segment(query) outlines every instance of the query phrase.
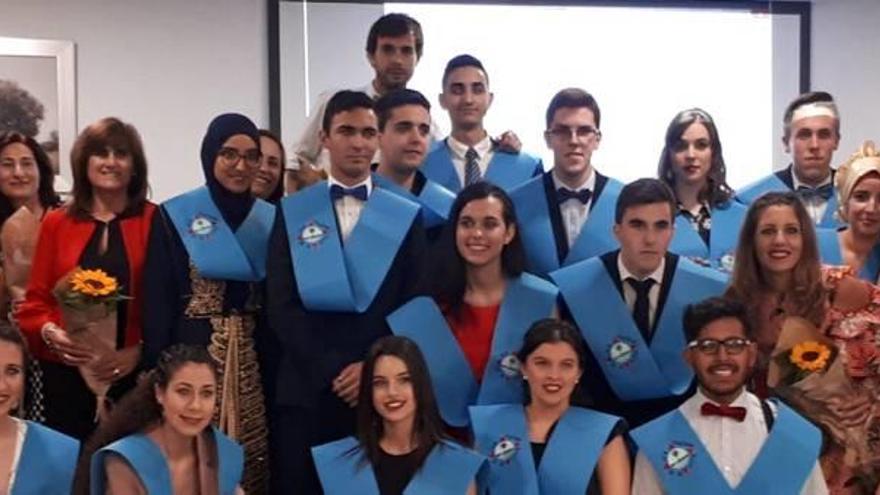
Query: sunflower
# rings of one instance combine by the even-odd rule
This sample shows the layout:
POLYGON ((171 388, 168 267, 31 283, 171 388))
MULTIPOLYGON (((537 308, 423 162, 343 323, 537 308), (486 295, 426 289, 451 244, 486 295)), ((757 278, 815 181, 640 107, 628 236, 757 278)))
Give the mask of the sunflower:
POLYGON ((73 292, 92 297, 101 297, 110 295, 117 291, 118 287, 116 279, 110 276, 102 270, 79 270, 72 275, 70 283, 73 292))
POLYGON ((805 341, 794 346, 789 357, 790 361, 794 364, 801 370, 811 372, 823 370, 826 366, 831 355, 830 348, 816 341, 805 341))

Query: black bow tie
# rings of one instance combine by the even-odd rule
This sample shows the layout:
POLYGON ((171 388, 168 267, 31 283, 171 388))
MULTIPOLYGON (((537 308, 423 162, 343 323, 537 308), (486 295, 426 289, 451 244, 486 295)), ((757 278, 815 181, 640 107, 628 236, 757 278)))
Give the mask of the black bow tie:
POLYGON ((815 188, 804 186, 797 186, 796 194, 804 200, 809 200, 815 198, 820 198, 825 201, 829 200, 833 194, 833 187, 830 183, 815 188))
POLYGON ((570 199, 575 199, 579 201, 583 204, 587 204, 590 200, 592 196, 592 191, 589 189, 582 189, 575 191, 562 187, 557 190, 557 199, 560 204, 570 199))
POLYGON ((367 201, 368 197, 367 185, 361 185, 354 188, 344 188, 335 184, 330 186, 330 193, 331 199, 335 201, 344 197, 345 196, 351 196, 362 201, 367 201))

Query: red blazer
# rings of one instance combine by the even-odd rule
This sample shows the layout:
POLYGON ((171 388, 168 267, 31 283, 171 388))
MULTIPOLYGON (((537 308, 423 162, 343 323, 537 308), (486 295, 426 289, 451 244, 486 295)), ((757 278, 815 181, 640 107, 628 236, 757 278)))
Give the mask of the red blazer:
MULTIPOLYGON (((75 219, 67 214, 67 208, 61 208, 48 213, 42 222, 25 299, 17 309, 15 315, 22 331, 28 340, 31 352, 39 358, 59 362, 59 358, 42 341, 41 329, 48 321, 62 326, 59 308, 52 292, 58 281, 78 265, 80 257, 95 229, 94 221, 75 219)), ((142 277, 151 221, 156 208, 153 203, 147 202, 141 214, 120 220, 120 227, 130 272, 130 282, 129 295, 133 298, 129 303, 125 333, 125 346, 131 346, 141 341, 143 299, 142 294, 142 277)))

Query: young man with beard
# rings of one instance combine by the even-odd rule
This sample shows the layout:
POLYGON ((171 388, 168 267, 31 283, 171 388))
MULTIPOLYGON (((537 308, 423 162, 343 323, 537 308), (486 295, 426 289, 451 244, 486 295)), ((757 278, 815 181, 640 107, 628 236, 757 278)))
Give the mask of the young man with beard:
POLYGON ((755 363, 757 352, 744 308, 738 302, 721 298, 711 298, 688 307, 683 319, 684 332, 688 343, 682 356, 695 373, 699 385, 697 391, 677 409, 633 431, 631 435, 639 447, 634 473, 633 494, 645 495, 706 493, 719 494, 788 494, 821 495, 829 493, 817 461, 821 443, 821 431, 785 405, 775 401, 762 401, 744 388, 755 363))

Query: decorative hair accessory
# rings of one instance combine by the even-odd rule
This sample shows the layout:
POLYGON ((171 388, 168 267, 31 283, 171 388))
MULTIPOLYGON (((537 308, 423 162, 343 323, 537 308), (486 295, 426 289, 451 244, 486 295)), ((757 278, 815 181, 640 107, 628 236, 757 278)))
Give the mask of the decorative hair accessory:
POLYGON ((854 187, 862 177, 869 173, 874 172, 880 175, 880 151, 877 150, 873 141, 867 139, 858 150, 849 157, 847 161, 838 168, 835 174, 835 188, 837 192, 838 206, 838 214, 843 220, 845 217, 845 207, 854 187))
POLYGON ((833 102, 822 101, 805 104, 799 107, 792 113, 792 122, 794 122, 805 118, 827 116, 835 119, 839 119, 837 108, 833 102))

